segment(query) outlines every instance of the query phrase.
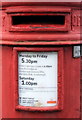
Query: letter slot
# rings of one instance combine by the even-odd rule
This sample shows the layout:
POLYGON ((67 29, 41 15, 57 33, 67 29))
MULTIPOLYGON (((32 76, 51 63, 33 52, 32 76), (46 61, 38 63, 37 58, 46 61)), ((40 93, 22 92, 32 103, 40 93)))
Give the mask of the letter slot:
POLYGON ((33 13, 29 14, 31 13, 20 13, 18 14, 10 14, 10 26, 9 31, 69 31, 70 29, 70 14, 66 13, 63 14, 59 13, 38 13, 40 14, 36 13, 37 14, 33 13))

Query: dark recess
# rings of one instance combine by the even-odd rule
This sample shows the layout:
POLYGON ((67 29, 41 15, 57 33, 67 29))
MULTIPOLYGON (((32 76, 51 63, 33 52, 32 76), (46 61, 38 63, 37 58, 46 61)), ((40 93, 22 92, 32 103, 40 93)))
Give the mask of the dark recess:
POLYGON ((31 24, 40 24, 45 25, 46 24, 57 25, 55 24, 60 25, 64 25, 65 23, 65 16, 60 16, 62 15, 59 16, 55 15, 51 16, 53 15, 42 15, 38 16, 36 15, 32 15, 30 16, 12 16, 12 25, 17 25, 28 24, 26 25, 31 24))

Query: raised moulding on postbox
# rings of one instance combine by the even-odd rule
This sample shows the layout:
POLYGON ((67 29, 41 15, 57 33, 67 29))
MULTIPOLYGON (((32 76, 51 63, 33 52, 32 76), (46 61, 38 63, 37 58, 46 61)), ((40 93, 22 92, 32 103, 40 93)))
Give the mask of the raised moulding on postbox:
POLYGON ((43 5, 42 8, 40 5, 40 8, 36 6, 36 8, 30 7, 25 8, 23 7, 24 8, 19 8, 19 10, 14 10, 15 8, 13 10, 13 7, 11 11, 11 9, 6 11, 8 16, 9 31, 24 31, 31 32, 35 31, 38 32, 42 31, 40 32, 45 31, 43 32, 50 31, 61 31, 65 32, 70 31, 71 27, 71 18, 70 9, 68 8, 57 8, 57 9, 54 7, 48 7, 44 9, 43 5))

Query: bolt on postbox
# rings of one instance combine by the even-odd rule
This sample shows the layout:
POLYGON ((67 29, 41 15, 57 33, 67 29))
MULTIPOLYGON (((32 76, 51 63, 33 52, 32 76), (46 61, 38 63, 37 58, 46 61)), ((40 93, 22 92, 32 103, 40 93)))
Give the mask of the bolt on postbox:
POLYGON ((79 3, 69 3, 71 4, 63 3, 55 3, 57 2, 51 3, 38 3, 20 2, 16 4, 15 2, 9 3, 4 2, 2 5, 2 40, 0 44, 2 45, 2 80, 3 98, 2 96, 3 102, 2 106, 3 108, 3 112, 2 117, 5 118, 63 118, 80 118, 80 59, 81 53, 80 46, 80 8, 79 3))

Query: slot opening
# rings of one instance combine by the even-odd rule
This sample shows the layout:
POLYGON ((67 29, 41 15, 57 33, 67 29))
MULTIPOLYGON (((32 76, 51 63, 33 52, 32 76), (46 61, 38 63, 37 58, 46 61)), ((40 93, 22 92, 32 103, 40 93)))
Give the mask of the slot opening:
POLYGON ((12 25, 15 26, 13 25, 17 26, 18 24, 18 26, 23 25, 31 25, 29 24, 34 25, 64 25, 65 23, 65 16, 63 15, 26 15, 28 16, 24 15, 26 16, 12 16, 12 25))

